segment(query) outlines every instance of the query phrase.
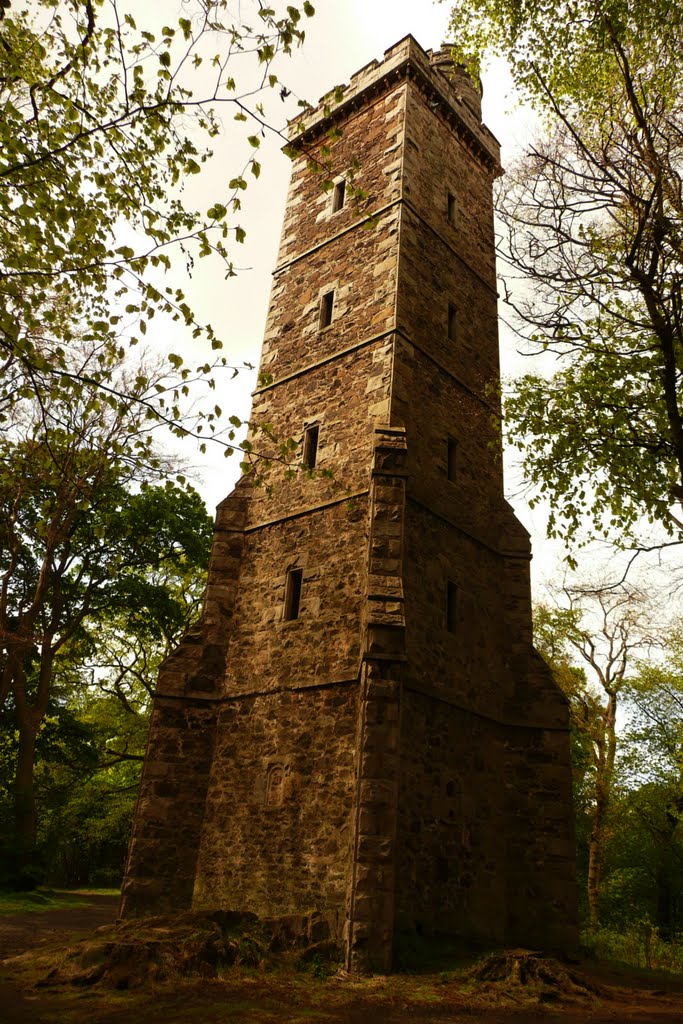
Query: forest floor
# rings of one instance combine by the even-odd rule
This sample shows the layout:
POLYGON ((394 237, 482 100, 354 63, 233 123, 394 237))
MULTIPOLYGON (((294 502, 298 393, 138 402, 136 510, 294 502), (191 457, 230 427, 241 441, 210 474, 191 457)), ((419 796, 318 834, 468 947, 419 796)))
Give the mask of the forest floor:
POLYGON ((0 1018, 3 1024, 189 1024, 375 1024, 473 1024, 622 1024, 679 1024, 683 1019, 683 976, 635 970, 622 965, 583 963, 570 969, 575 983, 528 985, 472 977, 472 971, 464 968, 396 974, 362 979, 346 976, 315 977, 316 970, 279 966, 263 969, 232 966, 216 978, 179 977, 139 983, 127 988, 83 981, 84 975, 68 978, 56 969, 79 950, 91 951, 111 934, 116 912, 116 898, 109 895, 88 895, 86 904, 45 911, 0 914, 0 1018))

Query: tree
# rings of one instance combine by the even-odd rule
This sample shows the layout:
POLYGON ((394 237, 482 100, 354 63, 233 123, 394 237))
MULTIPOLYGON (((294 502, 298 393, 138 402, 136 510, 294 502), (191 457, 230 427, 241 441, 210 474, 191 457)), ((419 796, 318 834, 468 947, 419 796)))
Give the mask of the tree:
POLYGON ((550 353, 557 359, 550 374, 529 373, 516 382, 506 406, 509 429, 522 453, 526 476, 551 502, 549 534, 574 537, 588 515, 593 532, 635 539, 641 517, 660 525, 678 542, 683 525, 680 513, 671 509, 683 500, 683 419, 679 393, 683 368, 683 191, 680 172, 683 155, 683 94, 680 77, 680 53, 683 46, 683 10, 641 0, 581 0, 566 5, 529 0, 466 0, 453 13, 457 57, 476 67, 474 53, 483 49, 506 57, 518 86, 541 114, 544 134, 509 175, 498 202, 502 233, 499 252, 511 271, 504 288, 517 331, 538 351, 550 353))
MULTIPOLYGON (((78 790, 83 781, 97 769, 97 750, 92 728, 54 694, 36 740, 36 762, 34 774, 35 797, 41 826, 50 819, 51 812, 58 812, 78 790)), ((44 874, 42 850, 16 843, 14 784, 19 741, 15 711, 10 697, 0 712, 0 825, 0 885, 21 889, 32 888, 44 874)))
POLYGON ((574 756, 579 758, 583 810, 589 822, 587 842, 586 892, 590 927, 594 929, 599 925, 602 876, 606 848, 609 837, 609 820, 615 788, 618 740, 617 713, 620 696, 627 684, 627 673, 637 652, 651 643, 646 626, 646 611, 641 594, 623 586, 617 590, 605 591, 578 589, 564 591, 564 606, 556 608, 541 606, 536 609, 534 619, 534 640, 569 700, 574 742, 574 756), (575 668, 573 663, 577 656, 590 673, 590 678, 575 668))
POLYGON ((57 666, 47 717, 38 736, 35 781, 38 825, 37 844, 41 868, 49 882, 63 884, 120 884, 146 743, 152 699, 160 664, 199 615, 211 536, 209 519, 203 514, 196 517, 197 534, 203 542, 204 557, 183 561, 165 558, 146 575, 147 590, 125 606, 105 607, 87 631, 86 643, 70 646, 66 664, 57 666))
POLYGON ((659 660, 637 663, 637 672, 630 679, 624 693, 630 715, 623 739, 623 770, 639 796, 634 801, 634 812, 643 831, 647 834, 652 851, 648 865, 652 890, 655 894, 653 917, 661 935, 670 939, 683 924, 683 901, 680 896, 683 877, 683 629, 679 622, 668 634, 659 660))
POLYGON ((162 661, 171 654, 182 637, 200 617, 212 537, 212 522, 201 503, 189 502, 187 508, 181 491, 159 493, 163 510, 159 518, 178 515, 195 534, 191 547, 183 543, 184 558, 170 557, 163 550, 158 561, 147 568, 141 587, 139 579, 134 582, 130 601, 105 606, 88 636, 88 645, 79 662, 81 674, 91 678, 94 686, 87 687, 86 713, 98 721, 103 715, 106 720, 105 741, 100 744, 98 768, 109 769, 123 762, 135 762, 140 769, 143 760, 152 701, 162 661), (171 494, 177 509, 172 512, 171 494))
MULTIPOLYGON (((23 886, 43 877, 55 884, 119 884, 145 748, 151 702, 160 664, 198 616, 211 537, 210 521, 201 506, 191 501, 182 517, 197 534, 197 549, 193 557, 169 558, 162 550, 160 562, 149 567, 144 579, 144 591, 128 580, 126 600, 104 603, 54 661, 47 710, 36 739, 34 777, 37 835, 35 857, 31 863, 25 844, 18 846, 23 861, 18 865, 10 850, 5 850, 4 880, 23 886)), ((15 834, 13 800, 19 736, 13 698, 10 694, 0 718, 0 757, 5 785, 0 787, 0 832, 6 839, 15 834)), ((165 491, 161 496, 162 513, 152 513, 155 520, 164 519, 182 504, 179 491, 171 497, 165 491)))
POLYGON ((95 645, 93 631, 114 611, 126 616, 159 614, 159 604, 171 603, 152 574, 161 563, 201 565, 205 558, 210 521, 197 494, 172 487, 148 487, 134 493, 83 458, 79 459, 79 507, 73 508, 73 494, 57 489, 58 505, 50 510, 45 529, 42 516, 53 495, 52 463, 35 447, 25 453, 23 485, 19 491, 20 508, 3 487, 2 512, 10 518, 11 532, 3 545, 4 599, 1 611, 4 638, 3 688, 12 701, 19 730, 15 784, 17 834, 26 846, 35 841, 36 827, 33 775, 36 739, 50 705, 55 679, 59 679, 60 657, 74 657, 71 648, 89 649, 95 645), (88 507, 84 507, 83 491, 89 494, 88 507))
MULTIPOLYGON (((180 261, 190 270, 196 258, 213 256, 222 262, 227 276, 234 273, 230 248, 246 234, 239 221, 240 199, 249 178, 259 176, 258 150, 267 124, 261 100, 264 90, 280 89, 275 69, 276 58, 304 40, 302 17, 314 14, 310 2, 278 9, 257 0, 238 9, 253 23, 232 16, 228 0, 189 0, 178 23, 140 26, 121 0, 37 0, 32 4, 3 10, 0 25, 0 361, 0 427, 10 415, 14 402, 34 393, 36 376, 78 396, 82 385, 99 388, 103 396, 124 399, 111 375, 112 359, 145 334, 149 322, 158 312, 184 324, 193 338, 207 342, 215 351, 223 346, 210 324, 200 322, 182 289, 164 276, 180 261), (225 195, 212 197, 206 208, 195 208, 182 190, 208 161, 225 113, 246 124, 250 154, 242 166, 226 174, 225 195), (65 356, 79 334, 104 355, 101 363, 93 362, 84 373, 76 373, 65 356)), ((182 435, 191 430, 168 395, 140 388, 134 394, 146 411, 182 435)), ((215 430, 220 408, 205 409, 198 433, 203 437, 215 430)), ((212 364, 202 358, 196 374, 213 387, 212 364)), ((183 376, 191 375, 179 355, 169 358, 183 376)), ((234 431, 223 442, 231 454, 234 431)))
POLYGON ((616 796, 610 819, 610 837, 606 848, 602 908, 602 916, 606 923, 627 928, 637 922, 648 923, 665 942, 675 939, 683 927, 683 830, 681 826, 680 786, 653 780, 622 788, 616 796))
POLYGON ((676 780, 683 788, 683 624, 679 621, 668 632, 658 661, 638 662, 637 671, 629 681, 626 694, 629 705, 629 723, 625 738, 633 752, 631 770, 634 776, 669 783, 676 780))
MULTIPOLYGON (((133 637, 141 637, 143 619, 148 634, 170 639, 185 622, 186 602, 175 597, 169 583, 203 571, 207 563, 212 524, 198 495, 190 489, 153 483, 168 472, 169 460, 155 450, 149 421, 135 397, 136 377, 123 377, 122 388, 131 394, 111 406, 86 389, 68 405, 63 394, 40 388, 35 399, 14 402, 11 429, 0 440, 0 706, 9 699, 16 723, 17 741, 14 790, 16 833, 23 848, 34 846, 37 828, 34 777, 36 750, 40 730, 59 696, 59 680, 69 678, 98 651, 103 624, 116 622, 133 637)), ((81 365, 73 351, 66 357, 66 366, 81 365)), ((86 347, 82 358, 89 359, 93 353, 86 347)))

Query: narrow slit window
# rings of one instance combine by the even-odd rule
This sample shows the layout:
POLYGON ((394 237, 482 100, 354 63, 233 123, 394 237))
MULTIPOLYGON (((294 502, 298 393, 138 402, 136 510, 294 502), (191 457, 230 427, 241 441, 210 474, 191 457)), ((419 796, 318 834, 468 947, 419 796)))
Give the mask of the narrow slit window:
POLYGON ((455 340, 456 336, 456 331, 457 311, 455 306, 452 302, 448 304, 447 325, 447 335, 449 340, 455 340))
POLYGON ((449 581, 447 585, 447 591, 446 624, 448 633, 455 633, 457 630, 457 615, 458 593, 457 585, 449 581))
POLYGON ((332 204, 332 212, 335 213, 341 210, 345 203, 345 181, 342 180, 334 184, 332 204))
POLYGON ((299 618, 303 573, 303 569, 291 569, 287 571, 285 587, 284 620, 288 621, 299 618))
POLYGON ((455 225, 456 221, 456 198, 451 192, 447 192, 447 219, 450 225, 455 225))
POLYGON ((447 479, 450 481, 455 481, 457 474, 457 461, 458 443, 453 439, 449 439, 447 445, 447 479))
POLYGON ((302 462, 305 467, 311 470, 316 466, 319 436, 319 425, 313 424, 308 426, 304 429, 303 442, 302 462))
POLYGON ((331 325, 332 319, 334 303, 334 291, 332 290, 322 295, 320 309, 320 329, 323 329, 331 325))

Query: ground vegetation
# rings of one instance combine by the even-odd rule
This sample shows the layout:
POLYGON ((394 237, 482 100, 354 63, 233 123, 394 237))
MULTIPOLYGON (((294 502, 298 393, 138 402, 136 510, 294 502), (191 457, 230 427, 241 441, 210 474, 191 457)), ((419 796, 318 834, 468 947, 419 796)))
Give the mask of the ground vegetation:
POLYGON ((677 963, 677 944, 683 928, 683 811, 680 736, 683 728, 680 667, 680 627, 662 626, 644 595, 624 586, 615 590, 565 589, 556 602, 535 608, 535 642, 568 699, 571 719, 577 852, 584 941, 602 955, 611 955, 650 966, 656 961, 677 963))

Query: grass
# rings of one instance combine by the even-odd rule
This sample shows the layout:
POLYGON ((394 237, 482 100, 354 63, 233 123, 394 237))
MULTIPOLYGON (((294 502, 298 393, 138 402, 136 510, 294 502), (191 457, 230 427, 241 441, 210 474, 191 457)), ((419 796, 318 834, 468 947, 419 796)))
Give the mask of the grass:
POLYGON ((118 895, 118 890, 110 889, 93 889, 73 891, 45 889, 40 889, 24 892, 0 890, 0 915, 15 914, 52 910, 73 909, 90 905, 92 895, 118 895))

